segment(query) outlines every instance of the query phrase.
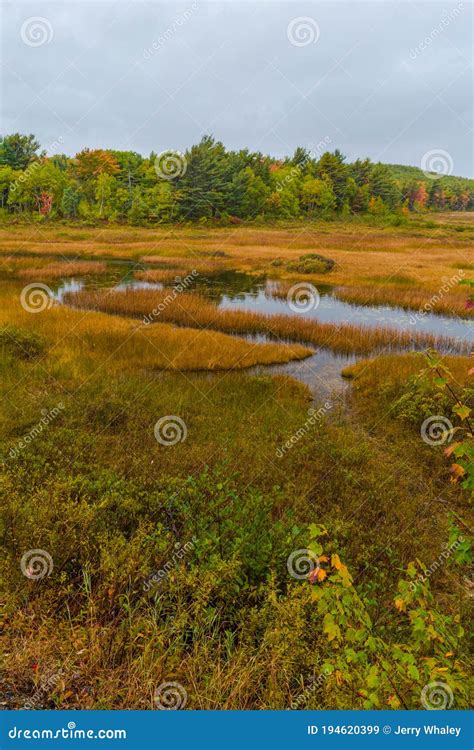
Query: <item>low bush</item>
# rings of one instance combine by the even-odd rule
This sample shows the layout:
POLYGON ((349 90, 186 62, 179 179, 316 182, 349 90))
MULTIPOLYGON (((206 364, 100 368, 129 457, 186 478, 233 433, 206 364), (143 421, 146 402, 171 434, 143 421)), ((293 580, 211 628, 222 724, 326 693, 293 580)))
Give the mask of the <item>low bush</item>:
POLYGON ((335 261, 324 256, 314 253, 309 253, 299 257, 298 261, 293 261, 286 265, 289 271, 294 271, 303 274, 322 273, 326 273, 332 270, 335 265, 335 261))
POLYGON ((37 357, 43 353, 45 349, 45 342, 39 335, 27 329, 10 325, 0 327, 0 349, 22 359, 32 359, 37 357))

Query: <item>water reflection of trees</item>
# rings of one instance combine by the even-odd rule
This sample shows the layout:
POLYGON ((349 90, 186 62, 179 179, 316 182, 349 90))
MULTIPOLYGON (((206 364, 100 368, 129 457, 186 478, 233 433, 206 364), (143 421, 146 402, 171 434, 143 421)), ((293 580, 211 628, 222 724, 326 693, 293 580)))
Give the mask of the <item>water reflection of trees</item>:
POLYGON ((196 279, 192 287, 193 291, 197 292, 219 305, 222 301, 224 296, 233 299, 245 299, 245 295, 252 295, 256 297, 265 285, 266 278, 264 275, 256 276, 244 272, 230 271, 224 271, 211 275, 200 274, 196 279))

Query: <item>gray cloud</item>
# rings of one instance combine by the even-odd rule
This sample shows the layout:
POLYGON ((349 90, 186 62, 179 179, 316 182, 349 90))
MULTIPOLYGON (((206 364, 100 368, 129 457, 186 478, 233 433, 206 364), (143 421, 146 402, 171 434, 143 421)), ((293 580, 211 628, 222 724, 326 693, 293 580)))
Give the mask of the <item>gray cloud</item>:
POLYGON ((325 139, 331 148, 340 148, 350 159, 367 156, 387 162, 420 164, 424 152, 442 148, 452 156, 455 174, 473 175, 472 132, 472 6, 469 1, 443 4, 431 2, 334 2, 326 3, 236 2, 180 2, 44 2, 11 4, 3 6, 2 132, 34 132, 45 147, 62 136, 65 152, 71 154, 86 146, 132 149, 145 154, 170 148, 184 149, 209 131, 231 148, 254 148, 280 156, 291 153, 298 145, 310 147, 325 139), (288 25, 297 17, 308 17, 316 41, 303 45, 304 33, 293 45, 288 37, 288 25), (34 47, 26 38, 28 18, 45 18, 47 41, 34 47))

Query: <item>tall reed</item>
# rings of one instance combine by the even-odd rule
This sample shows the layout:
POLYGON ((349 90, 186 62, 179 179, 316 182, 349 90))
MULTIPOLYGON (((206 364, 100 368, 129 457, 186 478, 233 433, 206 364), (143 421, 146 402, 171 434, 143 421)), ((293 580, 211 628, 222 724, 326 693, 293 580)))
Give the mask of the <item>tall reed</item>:
POLYGON ((444 350, 451 350, 463 353, 468 351, 468 345, 453 346, 453 342, 449 337, 437 336, 416 332, 405 332, 382 327, 372 328, 349 324, 324 323, 298 315, 281 314, 272 316, 260 313, 240 310, 221 310, 198 295, 167 290, 134 290, 114 291, 82 291, 78 293, 65 295, 65 301, 76 307, 129 316, 143 317, 146 322, 166 322, 193 328, 210 328, 228 333, 245 334, 261 334, 278 339, 322 346, 343 353, 366 353, 388 349, 437 347, 444 350))
POLYGON ((457 287, 450 288, 446 294, 441 288, 437 293, 427 289, 403 289, 384 286, 370 287, 339 287, 334 294, 341 300, 362 305, 385 305, 418 311, 424 314, 430 312, 438 313, 467 318, 472 317, 473 311, 468 305, 468 296, 466 291, 457 287))

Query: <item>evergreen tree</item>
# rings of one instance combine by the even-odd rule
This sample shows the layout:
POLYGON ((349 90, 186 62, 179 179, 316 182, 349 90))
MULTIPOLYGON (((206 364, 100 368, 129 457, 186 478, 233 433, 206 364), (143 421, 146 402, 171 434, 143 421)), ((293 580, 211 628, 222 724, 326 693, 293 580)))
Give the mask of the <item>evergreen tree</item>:
POLYGON ((380 197, 384 204, 391 209, 395 208, 401 199, 401 192, 391 174, 389 169, 384 165, 380 163, 374 165, 371 174, 369 183, 370 193, 375 198, 380 197))
POLYGON ((336 202, 336 208, 341 209, 346 199, 346 192, 349 173, 348 169, 344 162, 345 158, 337 149, 333 154, 329 152, 324 153, 321 157, 317 165, 317 174, 318 178, 329 181, 333 190, 336 202))
POLYGON ((187 168, 185 174, 177 180, 177 186, 181 195, 180 212, 184 219, 194 219, 204 217, 216 217, 226 209, 226 202, 229 192, 230 184, 226 167, 225 147, 210 136, 204 136, 200 143, 192 147, 190 151, 186 153, 187 168))
POLYGON ((229 213, 241 218, 249 217, 253 218, 261 213, 263 210, 270 191, 261 178, 255 175, 250 166, 243 169, 234 177, 230 186, 228 206, 229 213))
POLYGON ((0 138, 0 165, 6 165, 15 169, 24 170, 35 156, 40 145, 33 135, 24 135, 17 133, 0 138))

